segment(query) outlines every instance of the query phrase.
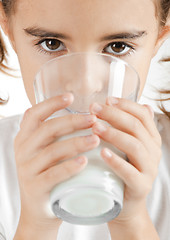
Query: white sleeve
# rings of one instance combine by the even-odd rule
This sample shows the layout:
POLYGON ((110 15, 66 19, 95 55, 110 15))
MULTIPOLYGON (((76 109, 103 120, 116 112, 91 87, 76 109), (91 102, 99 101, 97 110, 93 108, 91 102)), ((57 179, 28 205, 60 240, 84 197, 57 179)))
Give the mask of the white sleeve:
POLYGON ((18 180, 17 176, 16 165, 13 146, 14 139, 16 135, 18 128, 18 116, 12 116, 14 117, 7 118, 0 120, 0 240, 5 239, 9 240, 13 240, 17 227, 19 221, 20 213, 20 196, 18 180))
POLYGON ((6 240, 3 227, 2 226, 0 222, 0 240, 6 240))

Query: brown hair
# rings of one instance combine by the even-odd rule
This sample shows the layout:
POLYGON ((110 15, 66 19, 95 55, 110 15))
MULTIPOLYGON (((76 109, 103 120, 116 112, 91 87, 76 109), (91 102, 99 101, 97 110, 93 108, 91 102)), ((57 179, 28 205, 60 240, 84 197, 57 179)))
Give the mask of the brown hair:
MULTIPOLYGON (((157 14, 158 18, 159 16, 160 24, 161 26, 165 26, 166 23, 170 13, 170 0, 156 0, 157 14)), ((0 35, 0 61, 1 71, 5 72, 9 69, 6 64, 7 62, 7 57, 6 59, 7 53, 7 51, 3 40, 1 34, 0 35)), ((14 11, 14 5, 16 2, 16 0, 1 0, 5 13, 8 17, 9 15, 10 17, 11 11, 14 11)), ((162 104, 164 100, 165 101, 170 100, 169 98, 165 98, 161 99, 161 108, 164 113, 170 118, 170 112, 167 112, 162 104)), ((167 91, 161 90, 160 93, 165 94, 170 94, 170 90, 165 90, 167 91)), ((170 59, 164 59, 164 61, 170 61, 170 59)))
POLYGON ((163 26, 166 24, 170 9, 170 0, 158 0, 157 3, 158 1, 159 8, 157 12, 158 12, 158 15, 160 20, 160 24, 163 26))
POLYGON ((7 61, 7 55, 8 55, 6 47, 2 37, 2 35, 0 32, 0 63, 1 69, 0 69, 2 72, 6 72, 8 69, 7 65, 6 67, 7 61))
MULTIPOLYGON (((162 98, 158 100, 162 103, 160 103, 160 108, 168 117, 170 120, 170 112, 166 110, 166 109, 163 104, 163 102, 170 101, 170 97, 165 97, 167 98, 162 98)), ((163 97, 165 95, 170 95, 170 90, 161 90, 159 91, 163 97)))
MULTIPOLYGON (((12 69, 8 67, 8 63, 7 58, 8 54, 7 49, 4 42, 2 37, 2 33, 0 31, 0 71, 10 75, 8 71, 12 69)), ((14 4, 16 0, 1 0, 4 10, 6 15, 9 16, 12 10, 14 10, 14 4)))
MULTIPOLYGON (((170 18, 170 0, 169 1, 167 0, 162 0, 161 3, 161 12, 162 10, 161 17, 161 21, 163 25, 165 25, 168 17, 170 18)), ((170 97, 166 98, 164 98, 164 97, 160 99, 161 104, 160 108, 169 118, 170 120, 170 112, 166 110, 163 104, 163 102, 168 101, 170 101, 170 97)), ((160 90, 160 93, 163 95, 161 96, 168 95, 170 94, 170 89, 166 89, 168 90, 160 90)), ((163 62, 167 62, 169 61, 170 63, 170 57, 162 60, 163 62)))
MULTIPOLYGON (((155 99, 160 102, 160 106, 159 107, 162 111, 163 112, 167 115, 170 120, 170 111, 167 111, 166 108, 165 108, 163 103, 168 102, 166 101, 170 101, 170 97, 166 97, 170 95, 170 89, 166 89, 166 90, 164 89, 160 89, 162 90, 159 90, 160 95, 161 93, 161 98, 159 99, 155 99)), ((170 64, 170 57, 168 58, 162 59, 161 62, 169 62, 170 64)))

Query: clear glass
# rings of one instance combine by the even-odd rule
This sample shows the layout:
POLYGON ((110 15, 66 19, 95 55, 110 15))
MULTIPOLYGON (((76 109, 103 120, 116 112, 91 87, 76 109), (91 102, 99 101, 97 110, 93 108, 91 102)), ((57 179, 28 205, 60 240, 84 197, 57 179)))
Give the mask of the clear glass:
MULTIPOLYGON (((49 98, 68 92, 74 93, 74 103, 65 109, 57 112, 51 117, 58 117, 70 114, 89 114, 89 105, 94 102, 105 104, 107 96, 111 96, 130 99, 136 102, 139 86, 139 80, 138 75, 134 69, 124 61, 106 54, 96 53, 74 53, 58 57, 50 61, 43 65, 37 74, 34 85, 37 104, 49 98)), ((83 225, 93 225, 105 223, 117 217, 123 206, 124 185, 121 179, 115 175, 109 166, 105 164, 100 154, 102 148, 106 147, 115 152, 126 160, 126 155, 111 145, 101 140, 99 147, 84 154, 88 157, 88 163, 86 167, 82 172, 71 178, 57 185, 52 191, 50 195, 50 203, 53 213, 59 218, 69 223, 83 225)), ((92 134, 91 129, 85 129, 60 138, 62 140, 72 137, 92 134)))

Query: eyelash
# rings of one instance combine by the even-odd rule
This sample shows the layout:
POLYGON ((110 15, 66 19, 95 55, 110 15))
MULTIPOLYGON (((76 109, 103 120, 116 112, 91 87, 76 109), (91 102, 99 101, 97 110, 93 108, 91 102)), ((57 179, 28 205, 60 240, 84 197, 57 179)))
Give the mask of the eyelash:
MULTIPOLYGON (((115 57, 122 58, 130 55, 136 51, 135 47, 131 45, 126 43, 127 42, 118 41, 116 42, 112 42, 106 45, 103 50, 102 53, 104 53, 115 56, 115 57), (117 54, 106 52, 105 53, 105 49, 110 47, 115 44, 118 44, 116 43, 120 43, 126 47, 129 48, 129 52, 128 50, 127 53, 123 54, 117 54)), ((42 39, 35 44, 35 45, 37 48, 38 52, 46 54, 51 55, 53 54, 58 55, 62 54, 65 50, 64 48, 64 50, 56 51, 47 51, 40 45, 46 41, 55 40, 59 41, 63 46, 65 46, 64 43, 63 44, 60 40, 53 38, 55 39, 51 38, 45 38, 47 39, 42 39)))
POLYGON ((114 56, 118 58, 122 58, 130 55, 136 51, 136 48, 135 47, 131 45, 126 43, 127 42, 118 41, 116 42, 109 43, 105 48, 104 47, 103 53, 105 53, 104 51, 105 49, 110 47, 115 44, 122 44, 123 47, 123 45, 128 48, 130 49, 124 54, 120 54, 122 53, 119 54, 116 54, 107 52, 107 54, 113 55, 114 56))
POLYGON ((63 46, 65 46, 60 40, 53 38, 44 38, 46 39, 42 39, 35 44, 36 48, 37 48, 38 52, 43 53, 48 55, 57 54, 58 55, 64 51, 66 50, 58 51, 47 51, 44 49, 43 48, 41 45, 43 42, 52 40, 56 40, 60 42, 63 46))

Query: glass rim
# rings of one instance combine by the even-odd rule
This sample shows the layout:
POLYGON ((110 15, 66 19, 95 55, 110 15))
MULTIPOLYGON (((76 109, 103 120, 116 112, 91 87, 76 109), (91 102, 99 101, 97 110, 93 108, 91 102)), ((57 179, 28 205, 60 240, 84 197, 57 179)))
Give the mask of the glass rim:
POLYGON ((35 76, 34 85, 36 81, 36 78, 44 68, 44 67, 48 66, 51 62, 63 59, 63 58, 67 58, 72 56, 81 55, 92 55, 97 56, 97 55, 106 57, 111 59, 115 61, 116 62, 121 62, 127 66, 134 72, 135 72, 135 73, 137 77, 138 85, 140 84, 140 79, 138 73, 134 67, 132 66, 127 62, 119 58, 108 54, 96 52, 74 52, 72 53, 64 54, 54 58, 48 61, 41 65, 41 66, 35 76))

